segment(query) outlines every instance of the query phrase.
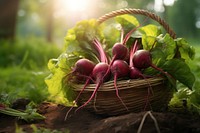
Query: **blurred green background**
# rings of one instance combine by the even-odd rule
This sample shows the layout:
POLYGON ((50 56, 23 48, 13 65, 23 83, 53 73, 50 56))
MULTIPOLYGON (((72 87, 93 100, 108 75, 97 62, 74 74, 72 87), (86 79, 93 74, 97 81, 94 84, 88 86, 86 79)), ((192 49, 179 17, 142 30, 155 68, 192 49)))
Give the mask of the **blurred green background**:
MULTIPOLYGON (((105 0, 0 0, 0 102, 9 104, 18 98, 27 98, 37 103, 38 103, 44 100, 49 96, 43 79, 50 73, 47 69, 47 63, 49 59, 58 57, 62 50, 64 42, 64 38, 68 29, 73 27, 75 23, 81 20, 93 18, 97 18, 111 11, 124 8, 135 8, 146 9, 157 14, 167 22, 173 30, 177 33, 177 37, 186 38, 191 45, 195 47, 196 51, 196 57, 190 64, 191 69, 195 73, 197 80, 194 87, 195 92, 191 96, 191 92, 186 89, 186 91, 181 91, 177 96, 181 99, 188 99, 197 106, 199 107, 200 103, 200 86, 199 82, 200 70, 200 63, 199 65, 200 57, 199 37, 200 33, 200 0, 194 0, 191 1, 187 0, 115 0, 111 1, 105 0)), ((178 87, 184 90, 184 87, 178 87)))
POLYGON ((68 29, 74 26, 76 22, 84 19, 97 18, 103 15, 108 12, 119 9, 124 8, 135 8, 146 9, 157 14, 167 21, 167 22, 177 34, 178 37, 182 37, 194 40, 196 40, 200 34, 200 0, 194 0, 190 1, 186 0, 129 0, 117 0, 113 1, 101 0, 36 0, 32 1, 28 0, 0 0, 1 12, 1 17, 0 21, 2 21, 0 25, 1 30, 0 31, 1 36, 9 32, 14 31, 14 35, 18 38, 23 38, 33 36, 39 38, 44 38, 50 42, 56 42, 58 46, 63 44, 63 37, 65 36, 68 29), (9 30, 4 31, 7 25, 9 30), (14 30, 10 29, 14 27, 14 30))
POLYGON ((97 18, 108 12, 119 9, 124 8, 137 8, 146 9, 156 13, 159 15, 169 23, 170 27, 172 27, 177 34, 177 36, 188 38, 194 40, 200 35, 200 0, 194 0, 190 1, 186 0, 128 0, 117 0, 113 1, 103 0, 33 0, 35 1, 19 0, 19 7, 17 13, 16 34, 20 37, 26 37, 32 35, 38 37, 43 37, 50 41, 57 41, 61 44, 68 28, 72 27, 76 22, 84 19, 97 18))

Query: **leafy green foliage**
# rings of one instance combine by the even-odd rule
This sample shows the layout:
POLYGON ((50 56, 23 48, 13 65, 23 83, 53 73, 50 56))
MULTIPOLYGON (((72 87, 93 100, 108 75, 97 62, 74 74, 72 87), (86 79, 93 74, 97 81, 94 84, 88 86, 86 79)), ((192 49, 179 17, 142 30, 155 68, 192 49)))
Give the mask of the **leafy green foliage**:
MULTIPOLYGON (((160 67, 161 68, 165 71, 169 73, 177 80, 188 87, 191 90, 195 81, 195 77, 193 73, 191 71, 188 65, 184 60, 185 59, 186 60, 193 59, 194 53, 195 53, 194 48, 184 41, 184 39, 180 38, 175 40, 168 34, 167 33, 164 37, 162 34, 158 36, 158 30, 156 30, 155 26, 151 26, 147 29, 143 30, 146 31, 142 38, 142 42, 143 48, 151 51, 152 55, 153 63, 160 67), (180 54, 180 57, 176 58, 174 57, 178 54, 176 53, 180 54), (153 30, 154 31, 156 32, 154 34, 153 30), (175 50, 179 50, 178 52, 175 50)), ((151 69, 150 70, 152 71, 147 71, 148 74, 151 74, 151 72, 155 73, 156 72, 151 69)))
POLYGON ((129 32, 131 28, 132 29, 140 25, 139 24, 139 23, 137 19, 133 16, 125 14, 126 15, 122 15, 118 16, 115 18, 116 22, 120 24, 123 29, 125 33, 125 34, 129 32))
POLYGON ((172 37, 171 38, 169 34, 166 34, 164 37, 160 36, 157 37, 157 41, 158 43, 156 44, 156 48, 160 48, 158 49, 164 52, 163 53, 167 56, 166 57, 167 60, 172 59, 173 59, 176 53, 176 47, 177 47, 175 42, 172 37))
POLYGON ((162 67, 163 69, 172 75, 173 75, 174 78, 177 79, 177 80, 185 85, 190 89, 192 89, 193 85, 195 81, 195 77, 193 73, 191 71, 189 67, 184 61, 177 59, 173 59, 166 61, 162 67))
POLYGON ((101 26, 99 26, 97 21, 94 19, 90 19, 92 20, 84 20, 80 22, 77 23, 75 27, 69 30, 65 38, 65 45, 66 53, 70 55, 71 54, 75 55, 76 56, 82 56, 91 60, 97 62, 96 57, 98 55, 93 45, 93 40, 94 38, 98 38, 101 39, 103 35, 101 28, 101 26))
POLYGON ((161 33, 161 31, 158 26, 150 24, 145 26, 144 26, 139 29, 139 30, 142 34, 142 44, 144 49, 149 50, 152 48, 156 41, 156 37, 160 35, 161 33))
POLYGON ((116 24, 110 23, 112 24, 107 24, 107 25, 105 29, 101 29, 103 30, 104 38, 103 43, 105 44, 104 47, 106 52, 107 50, 107 54, 110 54, 111 52, 112 47, 116 42, 120 42, 121 41, 120 38, 120 34, 121 36, 120 29, 122 27, 116 24), (114 33, 116 34, 113 34, 114 33))
POLYGON ((141 32, 147 36, 156 37, 161 34, 161 30, 160 27, 157 26, 152 24, 151 24, 144 26, 139 29, 140 31, 141 32))
POLYGON ((191 46, 190 46, 186 40, 182 38, 178 38, 174 41, 176 41, 177 45, 178 48, 177 48, 180 54, 181 58, 186 60, 193 59, 194 59, 195 53, 195 49, 191 46))
POLYGON ((181 84, 178 84, 178 88, 177 86, 178 91, 174 94, 174 96, 171 101, 169 105, 170 105, 171 110, 173 111, 175 110, 173 109, 178 107, 182 109, 182 110, 184 109, 183 105, 183 101, 184 99, 187 103, 187 107, 190 112, 195 112, 199 114, 200 114, 200 80, 199 75, 200 77, 200 70, 199 66, 200 56, 200 47, 198 46, 193 47, 195 48, 196 53, 194 59, 195 60, 191 60, 187 61, 190 68, 195 77, 196 80, 195 81, 192 90, 190 90, 186 87, 181 84))
POLYGON ((62 53, 58 59, 53 59, 49 60, 48 66, 50 71, 52 72, 45 80, 45 81, 48 86, 48 90, 50 94, 50 98, 49 99, 57 103, 68 104, 73 101, 73 94, 72 90, 70 86, 66 81, 65 83, 65 79, 67 75, 71 69, 71 67, 76 63, 74 62, 78 60, 79 59, 75 56, 70 56, 64 53, 63 54, 62 53))

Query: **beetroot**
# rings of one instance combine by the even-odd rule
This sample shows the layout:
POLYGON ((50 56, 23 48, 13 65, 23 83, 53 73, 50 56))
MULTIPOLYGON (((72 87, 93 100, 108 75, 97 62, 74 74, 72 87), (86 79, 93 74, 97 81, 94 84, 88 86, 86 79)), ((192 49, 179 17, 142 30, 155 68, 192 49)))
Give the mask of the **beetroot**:
POLYGON ((75 64, 74 68, 73 68, 72 72, 71 72, 67 75, 76 76, 77 79, 80 80, 86 79, 90 76, 92 72, 94 67, 95 67, 95 63, 94 63, 91 61, 87 59, 79 59, 75 64))
POLYGON ((132 79, 144 78, 144 77, 141 72, 140 70, 135 67, 131 67, 130 70, 129 78, 130 77, 132 79))
POLYGON ((168 73, 164 71, 160 68, 159 69, 156 65, 152 64, 152 60, 150 52, 146 50, 140 50, 136 51, 133 57, 133 63, 135 66, 136 67, 139 69, 144 69, 150 67, 154 68, 154 69, 159 71, 165 75, 173 79, 174 79, 173 76, 172 76, 168 73))
POLYGON ((133 57, 135 53, 138 49, 139 45, 138 40, 135 40, 134 44, 131 46, 130 51, 130 56, 129 61, 130 59, 129 64, 130 69, 129 67, 130 70, 129 77, 132 79, 143 78, 143 76, 140 70, 135 67, 134 68, 133 57))
POLYGON ((127 63, 125 61, 121 60, 115 60, 112 65, 111 67, 111 71, 113 75, 117 75, 118 78, 128 77, 129 71, 129 67, 127 63))
POLYGON ((84 75, 88 75, 86 76, 90 75, 93 70, 93 69, 95 65, 96 64, 91 61, 87 59, 79 59, 76 63, 75 65, 74 72, 77 72, 84 75))
POLYGON ((151 55, 149 51, 145 50, 137 50, 134 54, 133 59, 133 63, 136 68, 140 69, 144 69, 150 67, 152 62, 151 55))
POLYGON ((131 35, 135 30, 136 32, 136 29, 140 26, 136 27, 128 32, 123 40, 123 36, 124 32, 122 28, 121 42, 118 42, 113 45, 112 52, 113 57, 112 58, 110 65, 112 65, 113 61, 118 59, 123 60, 128 56, 129 56, 128 48, 125 46, 128 40, 131 36, 131 35))
POLYGON ((127 47, 120 43, 116 43, 113 47, 112 50, 113 60, 120 59, 124 60, 123 59, 127 56, 128 51, 127 47))
POLYGON ((108 80, 110 77, 110 70, 108 73, 107 71, 109 67, 109 65, 107 63, 101 62, 99 63, 95 66, 93 70, 92 75, 94 78, 96 82, 96 86, 90 98, 82 105, 78 108, 75 110, 77 111, 88 104, 95 96, 99 88, 102 84, 103 82, 108 80))
POLYGON ((95 66, 93 70, 92 75, 94 78, 97 84, 100 80, 105 81, 109 80, 110 76, 110 69, 109 72, 106 74, 107 69, 108 71, 109 65, 107 63, 101 62, 99 63, 95 66), (104 77, 104 78, 101 77, 105 76, 104 77))

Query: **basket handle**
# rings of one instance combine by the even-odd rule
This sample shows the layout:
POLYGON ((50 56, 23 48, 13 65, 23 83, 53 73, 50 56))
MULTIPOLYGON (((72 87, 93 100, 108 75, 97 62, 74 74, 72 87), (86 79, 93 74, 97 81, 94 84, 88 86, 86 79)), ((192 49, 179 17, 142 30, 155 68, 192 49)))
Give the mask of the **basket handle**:
POLYGON ((98 17, 98 22, 101 23, 107 20, 107 19, 115 17, 119 15, 128 14, 136 14, 143 15, 149 17, 153 20, 157 21, 160 25, 162 25, 164 29, 165 29, 167 33, 169 33, 172 38, 174 39, 176 38, 176 34, 169 26, 166 22, 157 15, 146 10, 138 9, 133 9, 129 8, 127 9, 122 9, 114 11, 111 12, 104 15, 99 18, 98 17))

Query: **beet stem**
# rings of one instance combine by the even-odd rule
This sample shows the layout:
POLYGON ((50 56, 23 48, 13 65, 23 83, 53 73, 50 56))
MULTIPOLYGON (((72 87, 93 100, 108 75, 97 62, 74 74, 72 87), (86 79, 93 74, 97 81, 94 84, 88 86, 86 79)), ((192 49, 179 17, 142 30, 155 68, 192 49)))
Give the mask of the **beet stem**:
POLYGON ((151 67, 161 72, 162 73, 175 81, 175 78, 167 72, 163 71, 163 69, 159 68, 153 64, 150 64, 151 67))
POLYGON ((121 34, 120 43, 123 44, 124 34, 124 30, 121 26, 121 34))
POLYGON ((94 83, 95 82, 92 78, 91 76, 88 76, 80 74, 76 74, 76 76, 78 76, 89 79, 94 83))
POLYGON ((104 50, 100 42, 96 39, 94 39, 93 43, 95 44, 96 48, 98 51, 100 55, 100 61, 103 62, 108 63, 108 59, 107 58, 104 50))
POLYGON ((150 89, 151 89, 151 92, 154 96, 154 93, 151 85, 146 77, 146 75, 145 77, 142 73, 141 75, 143 78, 148 84, 150 89))
POLYGON ((97 95, 98 91, 94 97, 94 102, 93 106, 95 111, 97 111, 96 104, 97 95))
POLYGON ((146 111, 147 107, 150 103, 149 96, 150 98, 150 94, 149 87, 148 88, 148 92, 146 98, 146 102, 144 107, 144 111, 146 111))
POLYGON ((107 74, 108 74, 113 63, 115 61, 116 55, 114 55, 111 61, 107 70, 105 74, 104 74, 102 79, 104 79, 107 74))
POLYGON ((133 43, 135 44, 131 46, 130 55, 129 66, 132 67, 134 66, 133 62, 133 58, 134 54, 137 50, 138 48, 137 44, 138 40, 137 40, 133 43))
MULTIPOLYGON (((135 31, 143 25, 141 24, 140 24, 127 33, 123 41, 123 45, 125 45, 128 40, 133 32, 135 31)), ((142 23, 146 22, 148 18, 147 16, 142 23)))
POLYGON ((84 86, 79 93, 74 102, 70 109, 68 110, 65 116, 64 120, 66 121, 67 118, 69 114, 74 107, 77 102, 78 99, 82 93, 85 89, 86 87, 90 82, 90 78, 89 77, 86 81, 84 86))
POLYGON ((123 105, 126 109, 128 111, 129 111, 128 107, 127 107, 119 95, 119 91, 117 85, 117 76, 118 78, 117 74, 114 74, 114 84, 116 92, 116 95, 119 99, 123 105))
POLYGON ((138 49, 139 45, 138 47, 138 40, 136 40, 134 44, 133 51, 134 54, 138 49))
POLYGON ((150 105, 149 99, 150 97, 150 90, 151 92, 154 96, 154 93, 151 85, 144 75, 141 74, 141 75, 146 82, 147 80, 148 86, 149 84, 148 91, 148 92, 145 105, 144 110, 145 111, 147 107, 148 103, 150 105))
POLYGON ((90 98, 82 105, 75 110, 75 113, 80 109, 87 105, 94 97, 102 83, 103 83, 103 79, 102 81, 103 78, 101 78, 97 84, 96 87, 93 92, 90 98))

